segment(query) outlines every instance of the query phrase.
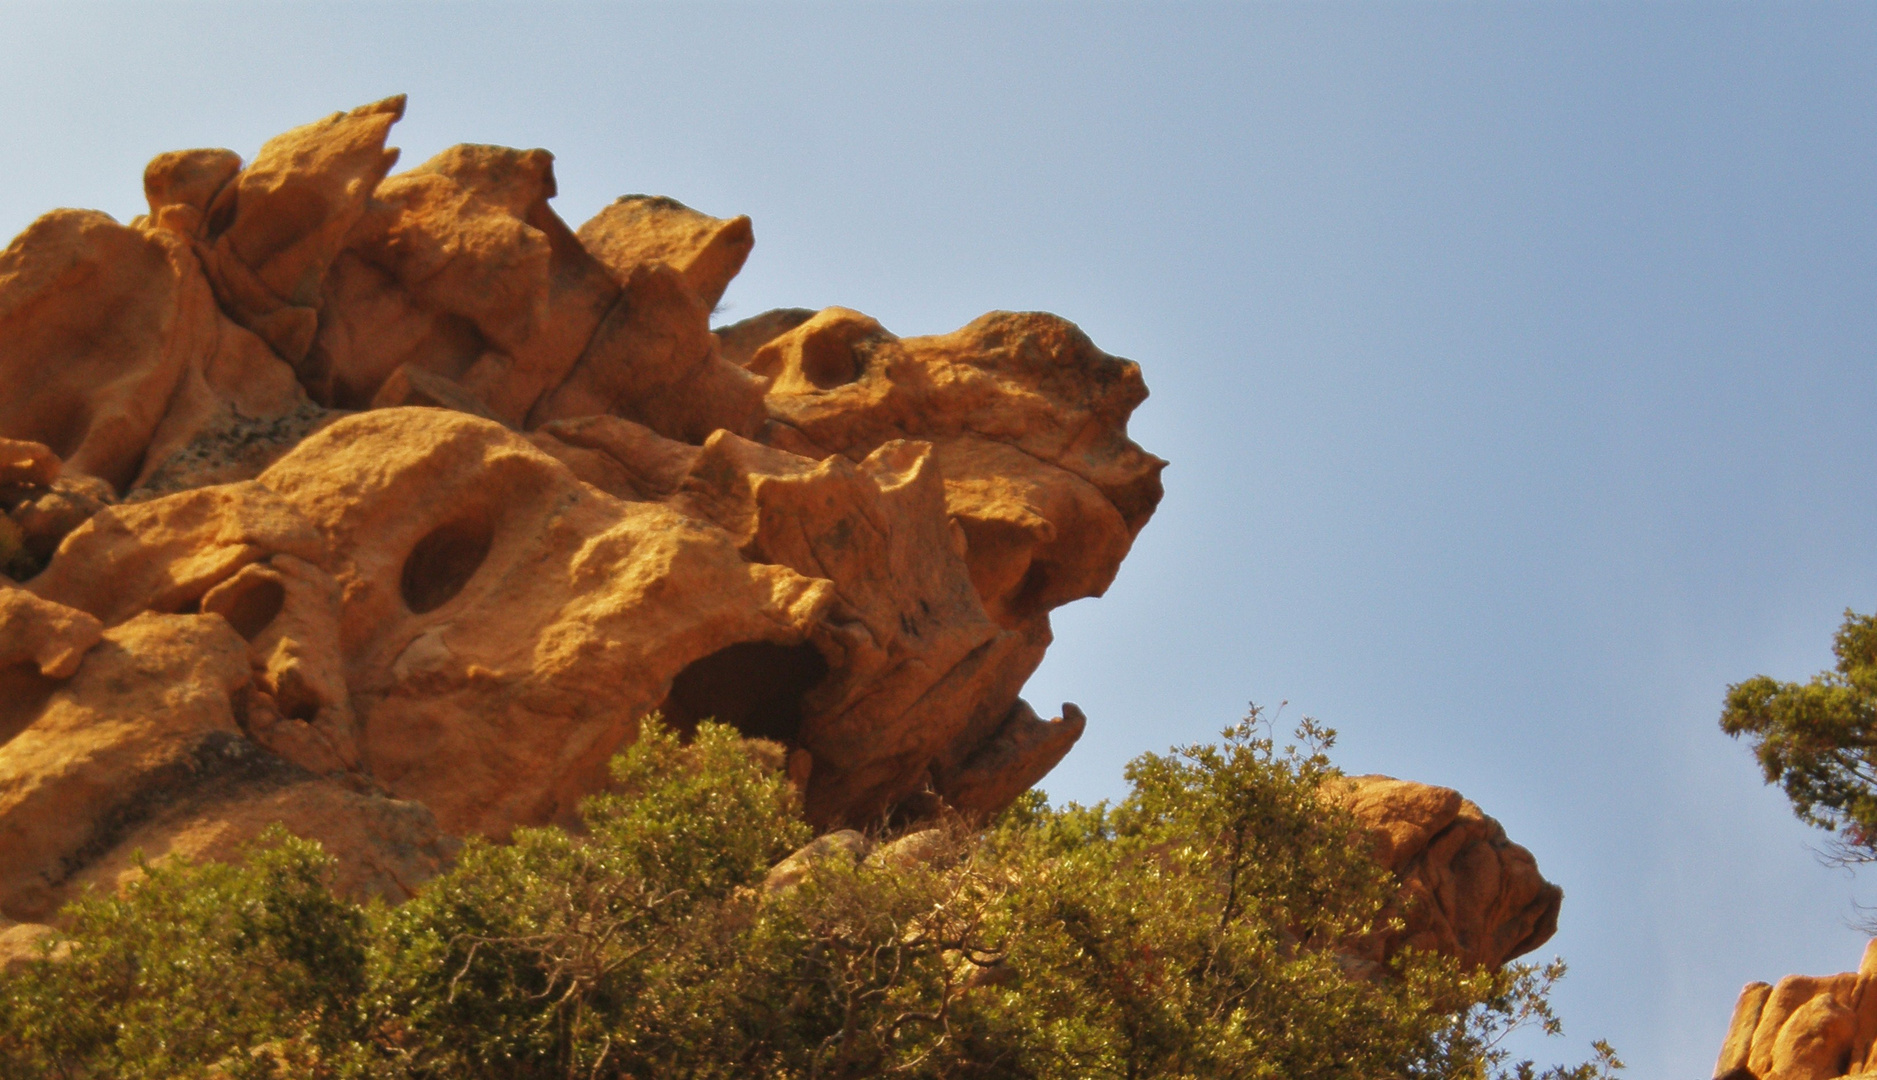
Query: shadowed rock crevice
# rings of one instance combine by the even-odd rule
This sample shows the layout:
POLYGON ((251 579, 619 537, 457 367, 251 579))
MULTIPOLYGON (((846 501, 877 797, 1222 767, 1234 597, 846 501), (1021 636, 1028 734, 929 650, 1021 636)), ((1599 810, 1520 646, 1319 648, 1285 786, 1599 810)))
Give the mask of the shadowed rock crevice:
POLYGON ((286 594, 284 585, 276 576, 239 574, 235 578, 205 595, 201 605, 203 611, 221 615, 243 639, 251 642, 276 619, 285 604, 286 594))
POLYGON ((0 747, 3 747, 36 718, 59 686, 60 681, 45 676, 29 664, 15 664, 0 670, 0 747))

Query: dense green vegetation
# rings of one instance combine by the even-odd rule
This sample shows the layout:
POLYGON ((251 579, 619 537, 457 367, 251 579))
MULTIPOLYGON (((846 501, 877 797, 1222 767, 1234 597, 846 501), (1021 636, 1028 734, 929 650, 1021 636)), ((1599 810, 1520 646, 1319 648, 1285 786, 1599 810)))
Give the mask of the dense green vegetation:
POLYGON ((1782 785, 1800 819, 1833 833, 1839 855, 1850 861, 1877 861, 1877 616, 1861 616, 1848 609, 1833 642, 1836 666, 1805 683, 1783 682, 1761 675, 1729 687, 1721 720, 1723 730, 1734 737, 1749 736, 1767 783, 1782 785))
MULTIPOLYGON (((708 723, 688 745, 656 725, 614 763, 616 789, 584 805, 585 831, 521 830, 510 845, 468 844, 456 868, 399 908, 353 906, 325 888, 330 860, 313 843, 270 835, 243 867, 162 865, 122 897, 90 897, 67 911, 68 937, 0 985, 0 1074, 9 1077, 632 1077, 1443 1078, 1534 1077, 1500 1042, 1516 1026, 1557 1027, 1545 998, 1562 965, 1467 972, 1442 957, 1407 954, 1367 977, 1336 948, 1380 930, 1391 881, 1368 857, 1348 815, 1318 797, 1333 734, 1305 723, 1298 747, 1277 747, 1253 716, 1217 744, 1140 757, 1128 770, 1133 792, 1118 805, 1052 807, 1031 796, 984 831, 954 823, 856 857, 833 844, 789 885, 764 884, 772 865, 811 838, 770 748, 708 723)), ((1568 1080, 1607 1076, 1621 1065, 1600 1043, 1596 1062, 1543 1074, 1568 1080)))

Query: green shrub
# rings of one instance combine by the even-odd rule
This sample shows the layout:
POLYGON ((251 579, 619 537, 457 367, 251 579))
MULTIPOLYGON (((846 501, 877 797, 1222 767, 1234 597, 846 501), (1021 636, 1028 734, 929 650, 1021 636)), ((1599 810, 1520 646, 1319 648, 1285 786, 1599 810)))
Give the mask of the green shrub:
POLYGON ((688 748, 668 729, 648 722, 637 743, 612 766, 620 791, 589 798, 582 808, 588 834, 578 839, 557 828, 519 830, 509 846, 471 842, 455 869, 385 919, 375 1012, 394 1018, 386 1044, 413 1076, 485 1077, 640 1075, 648 1065, 684 1061, 703 1050, 726 976, 737 968, 735 921, 770 865, 810 838, 792 791, 781 775, 752 758, 733 728, 705 724, 688 748))
MULTIPOLYGON (((120 899, 87 899, 67 914, 70 957, 37 962, 0 985, 0 1070, 10 1077, 280 1076, 417 1078, 728 1077, 1133 1078, 1532 1077, 1533 1066, 1510 1061, 1499 1040, 1525 1023, 1556 1029, 1545 998, 1563 965, 1466 972, 1444 957, 1405 954, 1380 978, 1351 962, 1340 947, 1379 931, 1392 886, 1343 811, 1318 798, 1333 734, 1305 723, 1301 747, 1277 748, 1253 717, 1212 745, 1141 757, 1128 769, 1133 792, 1117 805, 1053 807, 1031 794, 985 831, 950 822, 861 858, 833 847, 790 886, 765 886, 770 867, 810 838, 772 750, 706 723, 688 746, 654 722, 614 764, 615 790, 583 805, 584 830, 520 829, 510 844, 469 843, 456 866, 399 909, 362 908, 334 898, 324 884, 329 862, 312 844, 272 834, 241 867, 158 867, 120 899)), ((1621 1068, 1601 1044, 1598 1062, 1546 1075, 1584 1080, 1621 1068)))
POLYGON ((368 920, 365 911, 333 895, 328 886, 332 860, 315 844, 274 829, 241 868, 219 864, 147 866, 144 879, 122 898, 89 896, 64 912, 69 934, 60 959, 29 964, 0 986, 0 1075, 23 1078, 177 1078, 203 1075, 212 1065, 225 1077, 270 1076, 279 1061, 296 1068, 314 1060, 337 1061, 357 1036, 356 1004, 367 985, 368 920))

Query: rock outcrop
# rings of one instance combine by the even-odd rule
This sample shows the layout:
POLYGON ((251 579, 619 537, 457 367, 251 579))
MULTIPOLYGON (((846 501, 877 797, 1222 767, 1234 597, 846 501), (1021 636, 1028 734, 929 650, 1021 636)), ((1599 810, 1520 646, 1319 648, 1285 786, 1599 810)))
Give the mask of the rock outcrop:
MULTIPOLYGON (((783 309, 713 329, 709 316, 754 245, 748 218, 714 219, 667 198, 626 195, 575 230, 555 215, 551 154, 461 145, 401 174, 385 141, 404 104, 394 97, 273 138, 247 164, 227 149, 163 154, 144 173, 149 213, 123 225, 98 212, 59 209, 37 220, 0 255, 0 945, 30 941, 73 890, 135 875, 135 854, 227 858, 274 820, 327 845, 349 892, 403 898, 448 862, 458 838, 569 820, 652 711, 683 729, 711 716, 778 743, 811 820, 827 829, 994 814, 1054 767, 1084 730, 1080 709, 1045 720, 1017 695, 1050 644, 1050 610, 1104 592, 1161 497, 1161 462, 1128 439, 1127 419, 1147 394, 1139 372, 1054 315, 996 312, 943 336, 900 338, 858 311, 783 309)), ((1351 783, 1351 803, 1406 886, 1404 938, 1374 944, 1375 960, 1405 942, 1496 965, 1550 936, 1559 895, 1489 818, 1448 790, 1366 777, 1351 783)))
POLYGON ((1127 439, 1127 417, 1146 395, 1137 365, 1101 353, 1075 326, 1048 314, 995 313, 941 337, 902 338, 848 309, 778 311, 713 330, 709 315, 754 245, 748 218, 714 219, 669 199, 627 195, 575 230, 554 214, 551 154, 461 145, 401 174, 385 142, 404 105, 394 97, 273 138, 247 163, 226 149, 162 154, 143 177, 150 213, 124 225, 90 210, 48 213, 0 253, 0 640, 0 919, 33 924, 79 887, 135 873, 132 852, 222 857, 275 819, 337 851, 350 891, 401 897, 448 861, 455 838, 568 819, 654 709, 682 727, 712 716, 782 743, 812 819, 827 827, 996 811, 1053 767, 1083 730, 1080 711, 1045 720, 1016 696, 1050 642, 1049 610, 1104 591, 1159 499, 1161 462, 1127 439))
POLYGON ((1877 940, 1868 945, 1857 971, 1819 977, 1791 975, 1772 985, 1757 981, 1742 988, 1714 1072, 1715 1080, 1827 1080, 1844 1076, 1877 1077, 1877 940))
POLYGON ((1531 852, 1509 840, 1500 824, 1452 789, 1375 775, 1344 778, 1337 794, 1371 838, 1376 859, 1397 876, 1401 895, 1391 914, 1400 919, 1401 930, 1364 943, 1360 957, 1376 963, 1407 947, 1454 955, 1469 965, 1496 967, 1538 948, 1555 934, 1563 890, 1541 877, 1531 852))

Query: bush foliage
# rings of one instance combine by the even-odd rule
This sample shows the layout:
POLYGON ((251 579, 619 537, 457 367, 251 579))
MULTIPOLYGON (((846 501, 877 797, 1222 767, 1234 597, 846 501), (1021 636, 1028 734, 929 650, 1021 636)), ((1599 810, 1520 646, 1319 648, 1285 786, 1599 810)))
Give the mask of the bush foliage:
MULTIPOLYGON (((65 913, 66 936, 0 983, 0 1076, 23 1077, 585 1078, 589 1077, 1436 1078, 1534 1077, 1532 1064, 1512 1061, 1500 1041, 1517 1026, 1558 1027, 1545 998, 1563 965, 1466 972, 1446 958, 1408 953, 1377 974, 1338 949, 1379 931, 1391 886, 1344 812, 1319 798, 1332 734, 1305 722, 1298 747, 1278 748, 1254 715, 1214 744, 1141 757, 1128 768, 1132 794, 1116 805, 1054 807, 1032 794, 985 830, 953 822, 856 857, 833 844, 788 885, 764 884, 772 866, 810 839, 793 791, 761 749, 710 723, 687 744, 654 723, 614 765, 615 789, 585 803, 585 830, 520 829, 510 844, 469 843, 455 867, 399 908, 355 905, 330 893, 331 860, 314 844, 275 831, 239 866, 157 865, 121 897, 87 897, 65 913)), ((1559 1080, 1602 1078, 1622 1066, 1601 1043, 1596 1062, 1544 1074, 1559 1080)))

